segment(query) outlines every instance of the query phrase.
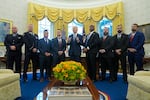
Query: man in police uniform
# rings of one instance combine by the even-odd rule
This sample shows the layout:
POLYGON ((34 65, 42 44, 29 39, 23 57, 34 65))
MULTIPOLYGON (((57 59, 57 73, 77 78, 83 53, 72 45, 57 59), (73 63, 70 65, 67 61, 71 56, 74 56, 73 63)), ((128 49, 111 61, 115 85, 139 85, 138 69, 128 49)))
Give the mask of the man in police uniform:
POLYGON ((7 51, 6 53, 7 57, 7 67, 8 69, 12 69, 13 71, 13 67, 15 61, 15 72, 22 74, 21 73, 21 54, 22 56, 21 49, 23 43, 22 40, 22 35, 19 35, 17 32, 18 30, 16 26, 13 26, 12 29, 12 34, 8 34, 5 38, 4 44, 5 44, 7 51))
POLYGON ((33 80, 37 80, 36 71, 38 64, 38 54, 37 52, 38 48, 37 50, 38 46, 38 37, 37 35, 33 33, 33 26, 34 25, 30 24, 28 26, 28 32, 25 32, 24 34, 23 41, 25 45, 25 56, 24 65, 23 78, 24 82, 27 82, 27 73, 26 75, 28 67, 30 60, 32 60, 33 74, 33 80))

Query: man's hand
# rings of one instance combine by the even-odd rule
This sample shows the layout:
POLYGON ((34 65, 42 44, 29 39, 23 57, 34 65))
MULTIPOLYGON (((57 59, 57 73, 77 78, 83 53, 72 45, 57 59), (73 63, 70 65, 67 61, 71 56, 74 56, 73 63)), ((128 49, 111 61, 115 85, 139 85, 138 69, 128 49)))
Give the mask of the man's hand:
POLYGON ((128 48, 129 51, 133 53, 136 52, 136 49, 132 48, 128 48))
POLYGON ((121 55, 121 49, 116 49, 115 52, 119 55, 121 55))
POLYGON ((45 52, 45 56, 50 56, 51 54, 52 53, 45 52))
POLYGON ((81 42, 80 41, 78 37, 76 37, 76 38, 77 43, 81 42))
POLYGON ((69 37, 67 42, 70 43, 71 41, 71 37, 69 37))
POLYGON ((89 50, 87 48, 83 48, 83 52, 85 53, 89 50))
POLYGON ((33 47, 32 52, 36 53, 34 52, 37 52, 37 50, 38 49, 34 48, 33 47))
POLYGON ((61 56, 63 53, 63 51, 58 51, 58 55, 61 56))
POLYGON ((10 46, 10 49, 15 51, 16 49, 16 47, 14 46, 10 46))
POLYGON ((100 49, 99 52, 101 53, 105 53, 107 51, 104 49, 100 49))

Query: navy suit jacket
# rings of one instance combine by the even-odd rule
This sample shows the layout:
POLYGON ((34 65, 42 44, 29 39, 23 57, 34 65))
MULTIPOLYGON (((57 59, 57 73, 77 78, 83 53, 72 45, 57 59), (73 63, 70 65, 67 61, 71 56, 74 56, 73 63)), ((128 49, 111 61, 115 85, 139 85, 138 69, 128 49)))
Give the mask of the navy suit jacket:
MULTIPOLYGON (((145 52, 144 54, 144 47, 143 47, 145 39, 144 34, 141 32, 139 32, 137 31, 133 39, 132 40, 132 41, 129 41, 129 46, 127 47, 136 49, 136 53, 134 54, 140 54, 144 56, 145 52)), ((131 34, 129 34, 129 40, 130 40, 131 34)), ((130 53, 130 52, 129 51, 129 53, 130 53)))
POLYGON ((59 46, 58 41, 57 37, 53 39, 52 42, 53 53, 57 55, 58 55, 58 51, 64 51, 65 53, 66 47, 66 42, 63 38, 62 40, 62 44, 60 49, 59 46))
POLYGON ((74 42, 73 38, 73 34, 69 36, 70 39, 71 37, 71 39, 70 43, 66 43, 69 45, 70 45, 69 54, 70 57, 72 54, 78 56, 82 55, 81 54, 81 46, 79 45, 82 45, 82 35, 78 34, 77 35, 78 39, 79 37, 80 42, 79 43, 75 40, 74 42))
POLYGON ((48 45, 45 41, 44 38, 43 38, 39 40, 38 44, 38 48, 40 52, 40 56, 45 56, 45 52, 51 53, 52 55, 52 44, 50 40, 49 39, 48 45))

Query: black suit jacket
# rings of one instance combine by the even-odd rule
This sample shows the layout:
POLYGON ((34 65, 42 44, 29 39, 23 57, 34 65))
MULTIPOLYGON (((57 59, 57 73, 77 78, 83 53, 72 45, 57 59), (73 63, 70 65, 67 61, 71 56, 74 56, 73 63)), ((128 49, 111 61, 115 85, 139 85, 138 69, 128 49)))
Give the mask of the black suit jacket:
POLYGON ((113 36, 115 37, 113 37, 114 43, 114 50, 119 49, 121 49, 121 53, 124 54, 126 54, 129 42, 128 35, 127 35, 123 33, 121 34, 121 38, 117 38, 117 34, 113 36))
POLYGON ((59 46, 57 37, 56 39, 55 37, 52 41, 53 54, 58 55, 58 51, 62 51, 65 52, 66 48, 66 42, 63 38, 62 40, 62 43, 60 48, 59 46))
POLYGON ((23 39, 22 41, 23 37, 23 36, 18 34, 15 36, 12 35, 14 34, 8 34, 5 38, 4 43, 5 47, 6 45, 7 53, 11 54, 9 53, 21 53, 21 49, 23 44, 23 39), (16 50, 14 51, 10 50, 10 46, 12 46, 13 44, 16 48, 16 50))
POLYGON ((99 38, 100 40, 98 33, 97 32, 93 32, 88 41, 87 39, 86 42, 84 44, 85 48, 89 47, 89 49, 87 53, 97 53, 98 52, 98 48, 99 38))
POLYGON ((104 41, 102 36, 102 38, 100 38, 100 42, 99 47, 100 45, 99 49, 105 49, 106 52, 101 54, 100 52, 100 56, 105 57, 114 57, 114 53, 113 49, 114 43, 113 38, 111 36, 107 36, 107 37, 104 41))
POLYGON ((38 35, 34 34, 30 34, 29 32, 25 32, 23 37, 23 41, 25 45, 25 55, 27 53, 31 53, 33 48, 38 48, 38 35))

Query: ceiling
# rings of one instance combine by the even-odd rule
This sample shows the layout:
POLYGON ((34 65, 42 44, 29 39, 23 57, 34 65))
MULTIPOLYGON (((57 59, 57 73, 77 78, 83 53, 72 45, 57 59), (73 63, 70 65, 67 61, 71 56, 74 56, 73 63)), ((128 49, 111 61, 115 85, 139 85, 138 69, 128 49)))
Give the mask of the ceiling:
POLYGON ((116 2, 121 1, 123 0, 29 0, 27 1, 32 2, 45 5, 48 6, 60 8, 89 8, 103 5, 110 4, 116 2))

